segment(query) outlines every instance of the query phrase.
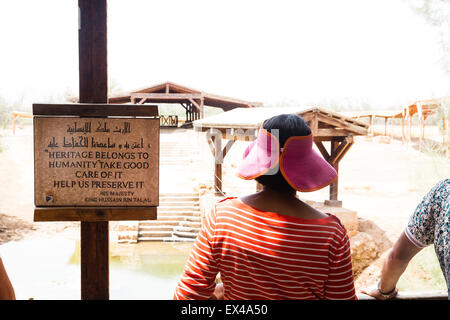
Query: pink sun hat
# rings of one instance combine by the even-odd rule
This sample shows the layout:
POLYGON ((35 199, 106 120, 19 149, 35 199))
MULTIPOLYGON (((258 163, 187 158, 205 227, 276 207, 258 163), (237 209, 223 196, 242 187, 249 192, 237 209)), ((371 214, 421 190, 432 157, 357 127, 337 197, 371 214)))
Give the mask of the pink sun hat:
POLYGON ((250 144, 246 149, 244 153, 244 158, 238 170, 237 175, 241 178, 247 180, 251 180, 263 175, 277 174, 279 168, 281 173, 290 186, 298 191, 307 192, 318 190, 327 186, 337 179, 337 172, 330 164, 313 149, 313 135, 303 136, 292 136, 287 139, 282 149, 277 138, 277 137, 266 130, 261 126, 257 139, 250 144))

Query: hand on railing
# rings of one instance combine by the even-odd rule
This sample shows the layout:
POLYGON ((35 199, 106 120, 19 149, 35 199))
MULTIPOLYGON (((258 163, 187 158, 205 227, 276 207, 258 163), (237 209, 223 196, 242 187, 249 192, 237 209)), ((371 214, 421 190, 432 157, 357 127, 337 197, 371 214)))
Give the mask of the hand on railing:
POLYGON ((377 287, 373 287, 371 288, 365 288, 361 289, 361 293, 363 293, 374 298, 378 300, 388 300, 392 299, 396 297, 398 293, 398 289, 396 288, 394 288, 391 292, 385 293, 381 292, 379 288, 377 287))

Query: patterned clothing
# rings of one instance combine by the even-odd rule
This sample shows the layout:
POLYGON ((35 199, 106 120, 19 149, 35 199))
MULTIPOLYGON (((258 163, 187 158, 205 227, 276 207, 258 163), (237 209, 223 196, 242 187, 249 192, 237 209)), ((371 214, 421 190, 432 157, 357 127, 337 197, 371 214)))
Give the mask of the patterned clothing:
POLYGON ((261 211, 245 204, 237 198, 226 198, 215 205, 215 209, 207 214, 175 292, 174 299, 208 299, 214 292, 216 276, 219 272, 224 286, 224 298, 233 300, 292 299, 356 299, 353 277, 349 238, 345 229, 337 217, 332 215, 319 219, 305 219, 269 212, 261 211))
POLYGON ((434 243, 436 253, 442 270, 447 283, 447 287, 450 288, 450 235, 449 231, 450 223, 450 179, 445 179, 434 186, 423 199, 416 209, 410 219, 407 227, 405 233, 409 240, 417 246, 421 248, 434 243))

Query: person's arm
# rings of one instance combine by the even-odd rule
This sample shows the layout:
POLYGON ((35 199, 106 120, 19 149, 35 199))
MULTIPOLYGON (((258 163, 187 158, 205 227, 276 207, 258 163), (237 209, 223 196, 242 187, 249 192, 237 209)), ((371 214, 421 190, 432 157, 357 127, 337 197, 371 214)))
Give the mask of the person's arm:
POLYGON ((0 259, 0 300, 14 300, 16 299, 14 290, 7 273, 2 261, 1 257, 0 259))
POLYGON ((216 278, 218 270, 213 254, 213 249, 212 245, 215 226, 215 210, 206 215, 200 231, 194 243, 193 248, 185 266, 184 271, 177 285, 173 299, 184 300, 193 299, 198 300, 215 299, 219 298, 214 295, 216 284, 216 278))
POLYGON ((429 191, 419 204, 410 219, 406 228, 402 233, 389 254, 383 266, 381 274, 381 278, 378 284, 378 288, 370 290, 364 289, 360 291, 381 300, 394 298, 398 292, 396 285, 400 277, 403 273, 411 260, 421 249, 433 243, 434 239, 435 225, 435 213, 440 211, 440 199, 438 190, 443 186, 441 181, 429 191))
POLYGON ((377 286, 379 287, 371 290, 363 289, 362 292, 376 298, 376 299, 383 300, 395 297, 398 292, 396 285, 400 277, 407 267, 410 261, 422 248, 417 246, 411 242, 403 231, 399 238, 390 252, 383 266, 381 274, 381 278, 377 286), (387 295, 387 297, 382 295, 383 294, 387 295))

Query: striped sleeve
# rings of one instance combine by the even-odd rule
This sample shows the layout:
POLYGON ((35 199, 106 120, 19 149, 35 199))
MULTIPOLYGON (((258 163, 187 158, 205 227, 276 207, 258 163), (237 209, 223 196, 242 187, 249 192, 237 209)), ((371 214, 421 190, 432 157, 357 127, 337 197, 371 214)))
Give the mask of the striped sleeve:
POLYGON ((216 211, 214 209, 206 215, 199 233, 195 241, 191 252, 185 265, 183 273, 177 285, 173 299, 179 300, 200 300, 209 299, 214 292, 216 284, 215 280, 218 272, 218 268, 215 260, 213 256, 213 251, 212 244, 215 227, 215 217, 216 211))
POLYGON ((348 236, 344 228, 344 235, 336 246, 331 246, 330 255, 330 272, 325 287, 325 299, 336 300, 356 300, 357 298, 355 291, 351 257, 350 242, 348 236))

